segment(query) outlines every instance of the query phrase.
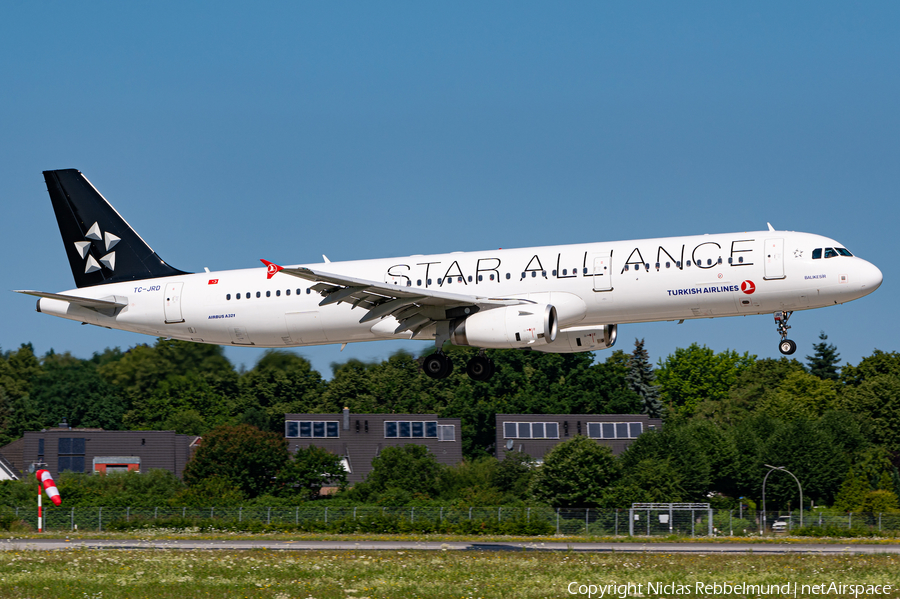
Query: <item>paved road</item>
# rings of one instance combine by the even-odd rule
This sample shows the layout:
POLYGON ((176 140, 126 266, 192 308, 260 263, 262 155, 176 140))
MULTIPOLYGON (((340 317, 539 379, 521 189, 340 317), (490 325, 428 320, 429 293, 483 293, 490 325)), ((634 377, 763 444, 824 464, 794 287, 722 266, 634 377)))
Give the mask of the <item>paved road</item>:
POLYGON ((797 543, 761 544, 739 543, 597 543, 582 542, 560 543, 502 542, 436 542, 394 541, 286 541, 264 540, 195 540, 181 539, 159 540, 72 540, 48 539, 12 539, 0 541, 0 550, 124 549, 235 550, 265 549, 294 551, 313 550, 341 551, 348 550, 386 551, 390 550, 465 551, 563 551, 608 553, 615 552, 686 553, 748 553, 771 554, 800 553, 829 554, 864 554, 883 553, 900 554, 900 544, 831 544, 797 543))

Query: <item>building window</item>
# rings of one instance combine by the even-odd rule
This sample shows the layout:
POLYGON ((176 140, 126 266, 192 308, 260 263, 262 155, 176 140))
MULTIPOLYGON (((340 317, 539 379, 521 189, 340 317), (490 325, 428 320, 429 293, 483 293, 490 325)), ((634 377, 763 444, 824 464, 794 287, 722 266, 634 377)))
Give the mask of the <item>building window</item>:
POLYGON ((384 424, 384 433, 386 438, 438 438, 438 425, 436 421, 386 421, 384 424))
POLYGON ((633 439, 638 437, 642 432, 643 423, 639 422, 609 422, 595 423, 588 423, 588 437, 598 439, 633 439))
POLYGON ((286 421, 286 425, 285 436, 289 438, 339 438, 339 421, 286 421))
POLYGON ((66 471, 84 473, 85 438, 58 438, 58 473, 66 471))
POLYGON ((452 442, 455 441, 455 425, 438 425, 437 428, 439 432, 438 441, 448 441, 452 442))
POLYGON ((559 439, 559 427, 557 422, 503 422, 504 438, 535 439, 559 439))

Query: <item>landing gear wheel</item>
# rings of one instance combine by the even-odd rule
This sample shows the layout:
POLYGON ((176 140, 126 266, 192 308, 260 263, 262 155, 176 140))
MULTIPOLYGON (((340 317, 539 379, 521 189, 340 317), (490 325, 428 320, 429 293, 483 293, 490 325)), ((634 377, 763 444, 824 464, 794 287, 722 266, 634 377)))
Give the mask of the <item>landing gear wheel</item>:
POLYGON ((487 381, 494 374, 495 368, 492 360, 482 355, 477 355, 467 362, 466 371, 471 380, 482 382, 487 381))
POLYGON ((785 355, 792 355, 796 350, 796 344, 793 340, 785 339, 780 342, 779 347, 780 352, 785 355))
POLYGON ((447 377, 453 372, 453 364, 449 357, 439 352, 431 354, 425 358, 422 364, 422 368, 426 375, 434 379, 442 379, 447 377))

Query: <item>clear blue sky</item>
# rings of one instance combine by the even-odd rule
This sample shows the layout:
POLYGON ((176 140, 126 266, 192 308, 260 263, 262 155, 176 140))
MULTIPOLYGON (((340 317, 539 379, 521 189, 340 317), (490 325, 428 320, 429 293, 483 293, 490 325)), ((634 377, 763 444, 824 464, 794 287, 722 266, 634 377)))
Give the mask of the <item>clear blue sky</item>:
MULTIPOLYGON (((41 174, 42 169, 79 168, 168 263, 193 271, 259 266, 258 258, 293 263, 453 251, 764 229, 768 220, 777 228, 828 234, 883 269, 884 285, 873 295, 848 305, 794 314, 792 335, 802 360, 823 329, 851 364, 876 349, 898 350, 896 238, 900 169, 900 4, 887 2, 605 3, 454 2, 450 3, 160 2, 12 3, 0 6, 0 165, 4 258, 0 263, 3 289, 65 290, 74 286, 41 174)), ((771 316, 620 326, 619 348, 630 351, 635 337, 643 337, 654 361, 692 342, 777 357, 777 336, 771 316)), ((30 341, 41 354, 52 348, 84 358, 109 346, 129 347, 153 338, 85 326, 35 313, 33 298, 2 291, 0 345, 4 351, 30 341)), ((404 346, 418 353, 424 344, 378 343, 299 349, 327 377, 330 363, 350 358, 379 359, 404 346)), ((225 353, 238 365, 252 366, 263 350, 230 347, 225 353)))

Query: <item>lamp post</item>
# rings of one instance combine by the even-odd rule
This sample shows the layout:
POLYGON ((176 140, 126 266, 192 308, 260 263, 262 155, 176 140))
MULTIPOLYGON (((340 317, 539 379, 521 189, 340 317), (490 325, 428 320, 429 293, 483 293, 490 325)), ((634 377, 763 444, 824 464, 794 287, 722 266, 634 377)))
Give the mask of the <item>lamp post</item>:
POLYGON ((762 489, 763 529, 765 529, 765 516, 766 512, 765 501, 765 487, 768 476, 775 470, 786 472, 797 482, 800 495, 800 526, 803 527, 803 510, 802 487, 799 481, 795 475, 783 467, 778 467, 767 464, 763 465, 770 469, 765 476, 762 489))

